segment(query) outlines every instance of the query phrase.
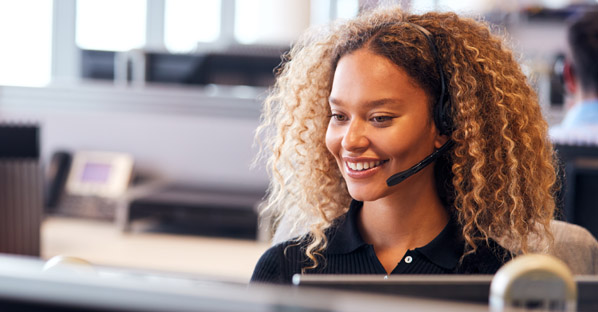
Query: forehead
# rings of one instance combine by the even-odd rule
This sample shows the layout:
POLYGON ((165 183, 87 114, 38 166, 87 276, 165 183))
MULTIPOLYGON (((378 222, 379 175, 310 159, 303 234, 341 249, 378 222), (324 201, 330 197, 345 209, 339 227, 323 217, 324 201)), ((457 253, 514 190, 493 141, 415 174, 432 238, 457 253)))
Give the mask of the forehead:
POLYGON ((378 101, 382 99, 395 99, 399 101, 418 100, 427 100, 428 96, 422 87, 416 84, 414 79, 408 75, 406 71, 385 57, 372 52, 366 49, 359 49, 340 58, 335 71, 331 91, 330 98, 340 103, 353 102, 361 102, 359 103, 378 101))

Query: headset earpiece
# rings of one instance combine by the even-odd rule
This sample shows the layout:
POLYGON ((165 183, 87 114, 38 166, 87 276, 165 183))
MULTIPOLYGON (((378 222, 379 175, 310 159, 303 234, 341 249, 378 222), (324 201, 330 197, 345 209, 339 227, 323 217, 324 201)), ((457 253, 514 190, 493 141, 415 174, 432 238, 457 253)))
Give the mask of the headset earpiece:
POLYGON ((418 30, 426 37, 433 55, 440 81, 440 94, 437 102, 433 109, 433 119, 438 130, 441 135, 450 135, 453 130, 453 124, 450 110, 451 104, 450 97, 447 86, 444 73, 438 52, 431 33, 426 29, 418 24, 407 23, 418 30))
POLYGON ((433 116, 436 127, 438 130, 439 134, 444 135, 450 135, 453 131, 453 124, 450 109, 451 105, 450 104, 450 99, 445 91, 444 97, 443 95, 436 104, 434 108, 434 116, 433 116))

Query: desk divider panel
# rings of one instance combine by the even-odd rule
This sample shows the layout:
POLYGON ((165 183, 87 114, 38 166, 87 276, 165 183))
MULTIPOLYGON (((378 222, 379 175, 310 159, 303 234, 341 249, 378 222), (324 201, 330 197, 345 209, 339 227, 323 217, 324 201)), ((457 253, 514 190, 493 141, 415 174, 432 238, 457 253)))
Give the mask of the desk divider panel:
POLYGON ((39 127, 35 125, 13 124, 0 124, 0 253, 40 256, 40 231, 43 209, 43 183, 39 157, 39 127))

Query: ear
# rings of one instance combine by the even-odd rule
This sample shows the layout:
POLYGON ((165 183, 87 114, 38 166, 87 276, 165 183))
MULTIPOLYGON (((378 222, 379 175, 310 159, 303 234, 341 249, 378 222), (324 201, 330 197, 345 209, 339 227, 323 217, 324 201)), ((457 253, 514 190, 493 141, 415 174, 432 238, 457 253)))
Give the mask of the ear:
POLYGON ((437 134, 434 142, 435 148, 438 149, 444 145, 449 139, 449 136, 445 135, 443 135, 437 134))
POLYGON ((578 86, 577 77, 576 79, 575 72, 573 66, 571 62, 566 60, 564 64, 563 73, 563 78, 566 91, 570 94, 574 94, 577 90, 578 86))

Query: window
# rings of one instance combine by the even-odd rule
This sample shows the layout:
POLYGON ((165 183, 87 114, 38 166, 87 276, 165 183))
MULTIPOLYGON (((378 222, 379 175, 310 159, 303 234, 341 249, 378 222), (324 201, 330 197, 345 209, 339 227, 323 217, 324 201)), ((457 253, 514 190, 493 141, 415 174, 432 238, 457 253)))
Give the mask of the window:
POLYGON ((436 1, 434 0, 418 0, 420 1, 415 1, 411 2, 410 7, 410 11, 416 13, 421 13, 435 10, 436 5, 436 1))
POLYGON ((85 49, 123 51, 141 47, 145 44, 146 24, 146 0, 77 0, 77 7, 76 34, 76 42, 79 47, 85 49))
POLYGON ((194 50, 199 42, 209 42, 217 40, 220 35, 221 7, 221 0, 206 0, 202 1, 192 0, 166 0, 165 5, 165 19, 164 42, 167 49, 173 52, 188 52, 194 50))
POLYGON ((473 14, 482 13, 491 9, 492 4, 485 1, 473 0, 420 0, 416 1, 411 1, 411 10, 416 13, 421 13, 429 11, 453 11, 462 14, 475 13, 473 14))
POLYGON ((310 1, 302 0, 235 0, 235 37, 238 42, 246 44, 255 43, 278 44, 288 44, 293 41, 309 26, 310 20, 310 1))
POLYGON ((18 1, 0 1, 0 41, 2 45, 0 52, 0 83, 11 85, 44 85, 50 81, 51 73, 52 37, 52 1, 40 0, 22 0, 18 1))
POLYGON ((337 18, 346 18, 346 19, 355 17, 358 14, 359 10, 359 1, 357 0, 337 0, 337 10, 336 14, 337 18))

